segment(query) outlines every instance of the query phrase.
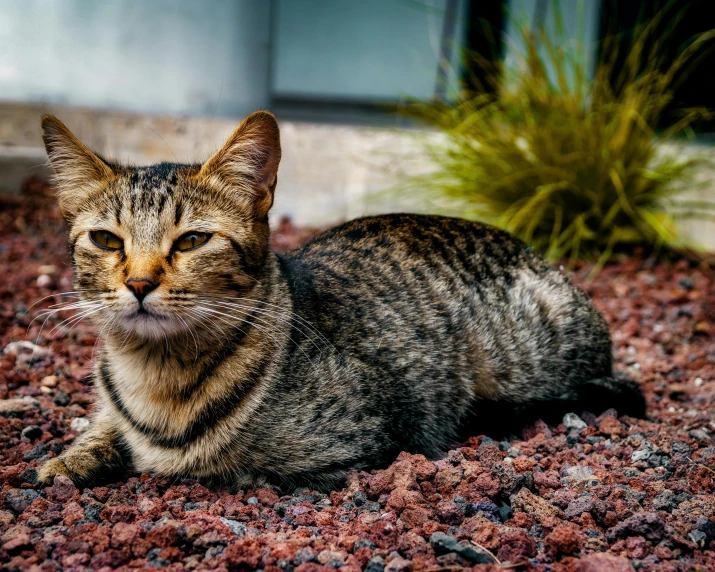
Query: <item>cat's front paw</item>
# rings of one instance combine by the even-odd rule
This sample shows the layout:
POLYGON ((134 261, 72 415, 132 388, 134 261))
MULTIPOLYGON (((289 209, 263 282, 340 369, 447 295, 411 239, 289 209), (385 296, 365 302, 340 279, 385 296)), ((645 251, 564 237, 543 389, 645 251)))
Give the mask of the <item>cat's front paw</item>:
POLYGON ((77 451, 71 450, 59 457, 48 461, 41 467, 38 476, 38 483, 42 485, 52 485, 55 476, 60 475, 68 477, 77 487, 87 484, 99 470, 101 466, 96 457, 89 451, 81 449, 77 451))
POLYGON ((67 467, 63 459, 61 458, 54 458, 44 463, 38 473, 38 484, 46 486, 52 484, 55 476, 60 475, 66 476, 75 482, 71 472, 67 467))

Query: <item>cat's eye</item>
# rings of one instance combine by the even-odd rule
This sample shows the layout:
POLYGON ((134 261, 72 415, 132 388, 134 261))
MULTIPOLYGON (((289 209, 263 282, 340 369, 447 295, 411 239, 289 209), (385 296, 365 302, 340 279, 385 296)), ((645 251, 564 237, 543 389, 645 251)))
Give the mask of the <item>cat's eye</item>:
POLYGON ((90 231, 89 235, 92 242, 100 248, 107 250, 117 250, 122 248, 123 244, 122 240, 114 234, 104 230, 96 230, 94 231, 90 231))
POLYGON ((177 251, 188 251, 196 248, 204 244, 210 238, 210 234, 199 232, 190 232, 183 235, 175 241, 174 246, 177 251))

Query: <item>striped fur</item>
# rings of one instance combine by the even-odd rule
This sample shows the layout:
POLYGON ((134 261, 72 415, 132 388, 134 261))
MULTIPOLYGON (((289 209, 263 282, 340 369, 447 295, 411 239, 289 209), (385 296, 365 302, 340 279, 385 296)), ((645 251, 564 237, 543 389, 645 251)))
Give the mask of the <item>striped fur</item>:
POLYGON ((91 429, 61 456, 43 465, 39 480, 47 483, 59 472, 78 482, 90 481, 111 466, 129 462, 138 470, 221 479, 238 487, 259 484, 332 486, 351 468, 369 468, 389 462, 401 449, 436 456, 450 443, 471 407, 490 401, 513 403, 514 409, 536 403, 572 399, 591 387, 610 392, 614 406, 642 408, 642 399, 632 383, 613 379, 609 332, 604 321, 580 290, 512 236, 487 226, 458 219, 412 215, 393 215, 360 219, 325 232, 297 250, 282 256, 269 251, 267 213, 273 201, 280 150, 278 127, 272 115, 262 111, 248 117, 219 152, 202 165, 161 164, 140 169, 111 164, 93 154, 53 117, 42 119, 48 153, 57 173, 60 203, 70 225, 69 237, 78 287, 105 341, 93 373, 101 406, 91 429), (123 248, 112 252, 100 249, 88 238, 91 230, 107 230, 123 240, 123 248), (177 251, 176 239, 189 231, 208 233, 209 241, 192 251, 177 251), (128 278, 147 279, 159 285, 140 303, 125 284, 128 278))

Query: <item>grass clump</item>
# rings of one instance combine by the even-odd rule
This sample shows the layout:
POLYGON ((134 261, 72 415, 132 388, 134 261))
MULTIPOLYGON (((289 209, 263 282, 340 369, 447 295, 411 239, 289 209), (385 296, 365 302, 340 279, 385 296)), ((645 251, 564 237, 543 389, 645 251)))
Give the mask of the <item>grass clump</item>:
POLYGON ((702 154, 683 154, 675 147, 670 152, 661 144, 689 133, 692 124, 709 113, 704 109, 687 109, 667 128, 656 134, 677 83, 714 35, 711 31, 696 38, 674 58, 662 54, 665 11, 637 29, 626 53, 619 59, 619 39, 611 38, 603 41, 594 73, 589 74, 585 50, 573 41, 565 40, 556 4, 554 8, 556 35, 522 26, 520 32, 525 50, 519 65, 505 72, 501 63, 489 68, 478 54, 471 57, 491 74, 489 83, 501 86, 495 93, 461 93, 456 102, 413 102, 404 109, 407 114, 437 128, 444 135, 425 145, 437 170, 411 178, 405 188, 422 190, 433 204, 448 204, 441 212, 484 221, 510 231, 552 259, 598 257, 602 265, 622 245, 640 243, 656 247, 680 245, 676 218, 710 216, 715 212, 715 203, 678 200, 682 192, 693 187, 693 175, 708 159, 702 154))

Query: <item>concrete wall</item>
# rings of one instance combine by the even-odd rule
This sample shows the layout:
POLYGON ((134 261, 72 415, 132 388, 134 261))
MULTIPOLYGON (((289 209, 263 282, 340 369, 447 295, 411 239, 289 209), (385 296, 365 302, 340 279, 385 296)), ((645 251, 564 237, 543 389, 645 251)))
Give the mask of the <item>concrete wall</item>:
POLYGON ((52 103, 143 112, 238 116, 269 105, 269 74, 270 2, 261 0, 6 0, 0 0, 0 100, 52 103))
MULTIPOLYGON (((326 225, 368 214, 405 211, 433 211, 441 205, 426 204, 407 192, 397 196, 380 192, 399 185, 407 173, 424 172, 432 167, 421 146, 423 139, 440 137, 435 133, 384 128, 281 122, 281 135, 283 152, 272 220, 287 214, 300 225, 326 225)), ((40 136, 39 117, 44 112, 54 113, 91 147, 108 157, 137 164, 147 164, 162 161, 199 162, 209 157, 223 142, 237 125, 238 119, 149 116, 72 108, 0 104, 0 192, 18 192, 20 181, 33 172, 48 174, 40 136)), ((715 221, 685 220, 681 225, 684 236, 715 251, 715 221)), ((701 170, 699 174, 700 187, 692 190, 687 198, 715 202, 715 168, 701 170)), ((685 152, 715 153, 712 147, 688 147, 685 152)))

